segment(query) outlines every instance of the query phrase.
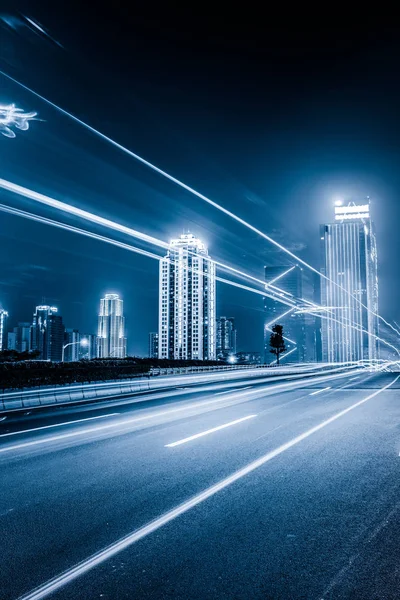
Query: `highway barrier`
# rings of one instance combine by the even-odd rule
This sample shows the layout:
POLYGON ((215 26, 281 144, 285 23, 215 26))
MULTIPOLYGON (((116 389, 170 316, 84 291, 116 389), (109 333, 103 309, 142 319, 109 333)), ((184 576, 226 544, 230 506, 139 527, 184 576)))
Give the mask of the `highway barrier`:
MULTIPOLYGON (((166 389, 176 387, 211 383, 226 382, 254 378, 292 376, 311 376, 327 370, 334 372, 349 368, 348 366, 328 365, 315 364, 299 367, 269 367, 252 365, 237 367, 184 367, 176 369, 155 369, 146 377, 138 377, 128 380, 122 380, 92 383, 75 384, 53 387, 49 386, 30 389, 4 392, 0 395, 0 412, 17 411, 55 405, 62 405, 72 403, 92 402, 98 400, 116 399, 148 391, 166 389)), ((354 368, 360 368, 354 364, 354 368)))

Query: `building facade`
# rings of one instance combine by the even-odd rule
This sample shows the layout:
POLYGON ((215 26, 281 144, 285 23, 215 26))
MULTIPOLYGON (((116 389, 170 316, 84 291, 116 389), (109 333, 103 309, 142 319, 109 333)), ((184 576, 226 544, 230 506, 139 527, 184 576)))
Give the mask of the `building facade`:
POLYGON ((158 358, 159 346, 159 334, 156 332, 150 332, 149 335, 149 343, 148 354, 149 358, 158 358))
POLYGON ((13 330, 16 334, 16 350, 19 352, 29 352, 31 349, 31 336, 30 331, 31 327, 30 323, 26 322, 20 322, 13 330))
POLYGON ((91 360, 97 358, 98 354, 98 336, 94 334, 81 334, 81 340, 87 340, 87 343, 84 345, 79 345, 79 360, 91 360))
POLYGON ((8 349, 7 348, 7 328, 8 316, 8 312, 1 308, 0 309, 0 351, 8 349))
POLYGON ((78 330, 74 329, 66 328, 64 335, 64 344, 65 348, 64 353, 64 362, 75 362, 79 361, 80 345, 80 335, 78 330))
POLYGON ((215 265, 208 257, 208 251, 205 245, 192 234, 182 234, 180 238, 172 240, 166 257, 160 261, 159 298, 159 358, 194 360, 214 360, 216 356, 216 304, 215 281, 215 265))
POLYGON ((58 314, 58 308, 46 305, 42 305, 36 307, 31 328, 31 350, 39 352, 38 359, 59 362, 62 360, 64 340, 64 333, 65 329, 62 321, 62 317, 58 314))
POLYGON ((370 216, 370 202, 362 205, 352 203, 347 206, 335 206, 335 223, 321 225, 322 268, 321 272, 327 279, 321 277, 321 305, 327 308, 321 320, 323 360, 327 362, 341 362, 378 359, 379 354, 378 337, 378 286, 376 241, 373 223, 370 216))
POLYGON ((17 342, 16 341, 16 334, 13 330, 13 332, 8 332, 7 341, 7 349, 10 350, 16 351, 17 342))
MULTIPOLYGON (((298 313, 289 306, 283 304, 268 297, 264 298, 264 362, 267 364, 274 362, 273 356, 270 352, 270 347, 269 342, 273 325, 278 324, 282 325, 283 329, 286 351, 281 357, 287 363, 295 363, 307 361, 306 350, 306 322, 304 313, 298 313)), ((300 300, 303 296, 303 270, 298 266, 283 265, 285 266, 277 266, 265 267, 265 279, 266 283, 272 286, 276 284, 279 289, 286 293, 286 297, 292 297, 300 300)))
POLYGON ((237 347, 237 334, 235 325, 235 321, 233 317, 228 318, 224 316, 222 316, 217 319, 216 332, 216 346, 217 358, 222 359, 226 359, 228 356, 236 354, 237 347))
POLYGON ((126 358, 126 353, 127 341, 125 335, 125 320, 123 314, 123 300, 116 294, 110 293, 100 300, 100 309, 98 319, 98 346, 97 350, 99 358, 126 358))

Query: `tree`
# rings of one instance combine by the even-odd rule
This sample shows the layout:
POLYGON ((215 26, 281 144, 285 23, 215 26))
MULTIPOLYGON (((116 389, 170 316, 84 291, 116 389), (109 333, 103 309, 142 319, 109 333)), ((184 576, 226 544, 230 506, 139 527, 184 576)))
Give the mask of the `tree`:
POLYGON ((272 332, 270 336, 270 352, 276 356, 276 360, 278 367, 280 363, 280 355, 287 350, 286 349, 285 342, 283 336, 283 326, 276 324, 272 328, 272 332))

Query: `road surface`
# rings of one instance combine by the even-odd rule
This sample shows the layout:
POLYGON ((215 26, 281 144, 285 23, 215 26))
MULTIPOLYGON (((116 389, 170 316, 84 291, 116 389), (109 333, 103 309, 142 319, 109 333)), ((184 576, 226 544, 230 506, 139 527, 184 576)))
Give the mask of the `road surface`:
POLYGON ((400 595, 400 382, 396 373, 362 373, 291 382, 243 383, 199 386, 144 396, 142 403, 118 402, 44 411, 0 422, 0 496, 1 561, 0 594, 2 600, 28 598, 131 600, 136 599, 251 599, 276 600, 301 599, 398 599, 400 595))

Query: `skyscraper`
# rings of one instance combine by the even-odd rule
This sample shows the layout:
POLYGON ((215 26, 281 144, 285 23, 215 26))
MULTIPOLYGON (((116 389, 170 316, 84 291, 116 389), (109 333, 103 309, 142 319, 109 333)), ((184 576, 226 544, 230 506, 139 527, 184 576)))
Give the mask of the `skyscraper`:
POLYGON ((110 357, 117 358, 122 358, 126 357, 125 320, 123 314, 123 300, 119 298, 118 294, 110 293, 100 300, 100 310, 98 318, 98 358, 105 358, 110 357))
POLYGON ((149 358, 158 358, 159 340, 159 336, 157 332, 150 332, 149 335, 149 345, 148 354, 149 358))
POLYGON ((322 266, 321 271, 331 282, 321 277, 321 304, 328 308, 322 317, 322 343, 323 361, 340 362, 377 359, 378 355, 378 344, 376 338, 378 333, 378 293, 377 258, 376 242, 373 223, 370 216, 370 202, 362 205, 351 203, 347 206, 335 205, 335 223, 321 225, 322 266))
POLYGON ((33 323, 31 329, 31 349, 39 351, 39 359, 60 362, 62 358, 64 339, 64 326, 62 321, 62 317, 58 315, 58 308, 45 305, 37 306, 33 318, 33 323))
POLYGON ((8 312, 1 308, 0 309, 0 351, 7 349, 7 328, 8 312))
POLYGON ((235 325, 235 321, 233 317, 228 318, 224 316, 217 318, 216 340, 216 350, 218 358, 227 358, 229 355, 236 354, 236 337, 237 335, 235 325))
POLYGON ((213 360, 216 356, 216 332, 215 328, 216 310, 215 283, 215 264, 208 259, 208 251, 204 243, 191 234, 182 234, 180 238, 172 240, 166 257, 160 261, 159 302, 159 358, 213 360))
MULTIPOLYGON (((273 325, 278 324, 282 325, 285 340, 286 352, 282 357, 285 362, 304 362, 306 359, 305 317, 303 313, 297 313, 291 307, 278 302, 269 297, 265 297, 264 302, 264 312, 265 316, 264 331, 264 360, 266 364, 273 362, 273 357, 270 351, 269 341, 273 325)), ((272 286, 275 285, 285 292, 289 296, 299 299, 303 298, 303 270, 297 265, 285 265, 281 266, 265 266, 265 282, 272 286)))

